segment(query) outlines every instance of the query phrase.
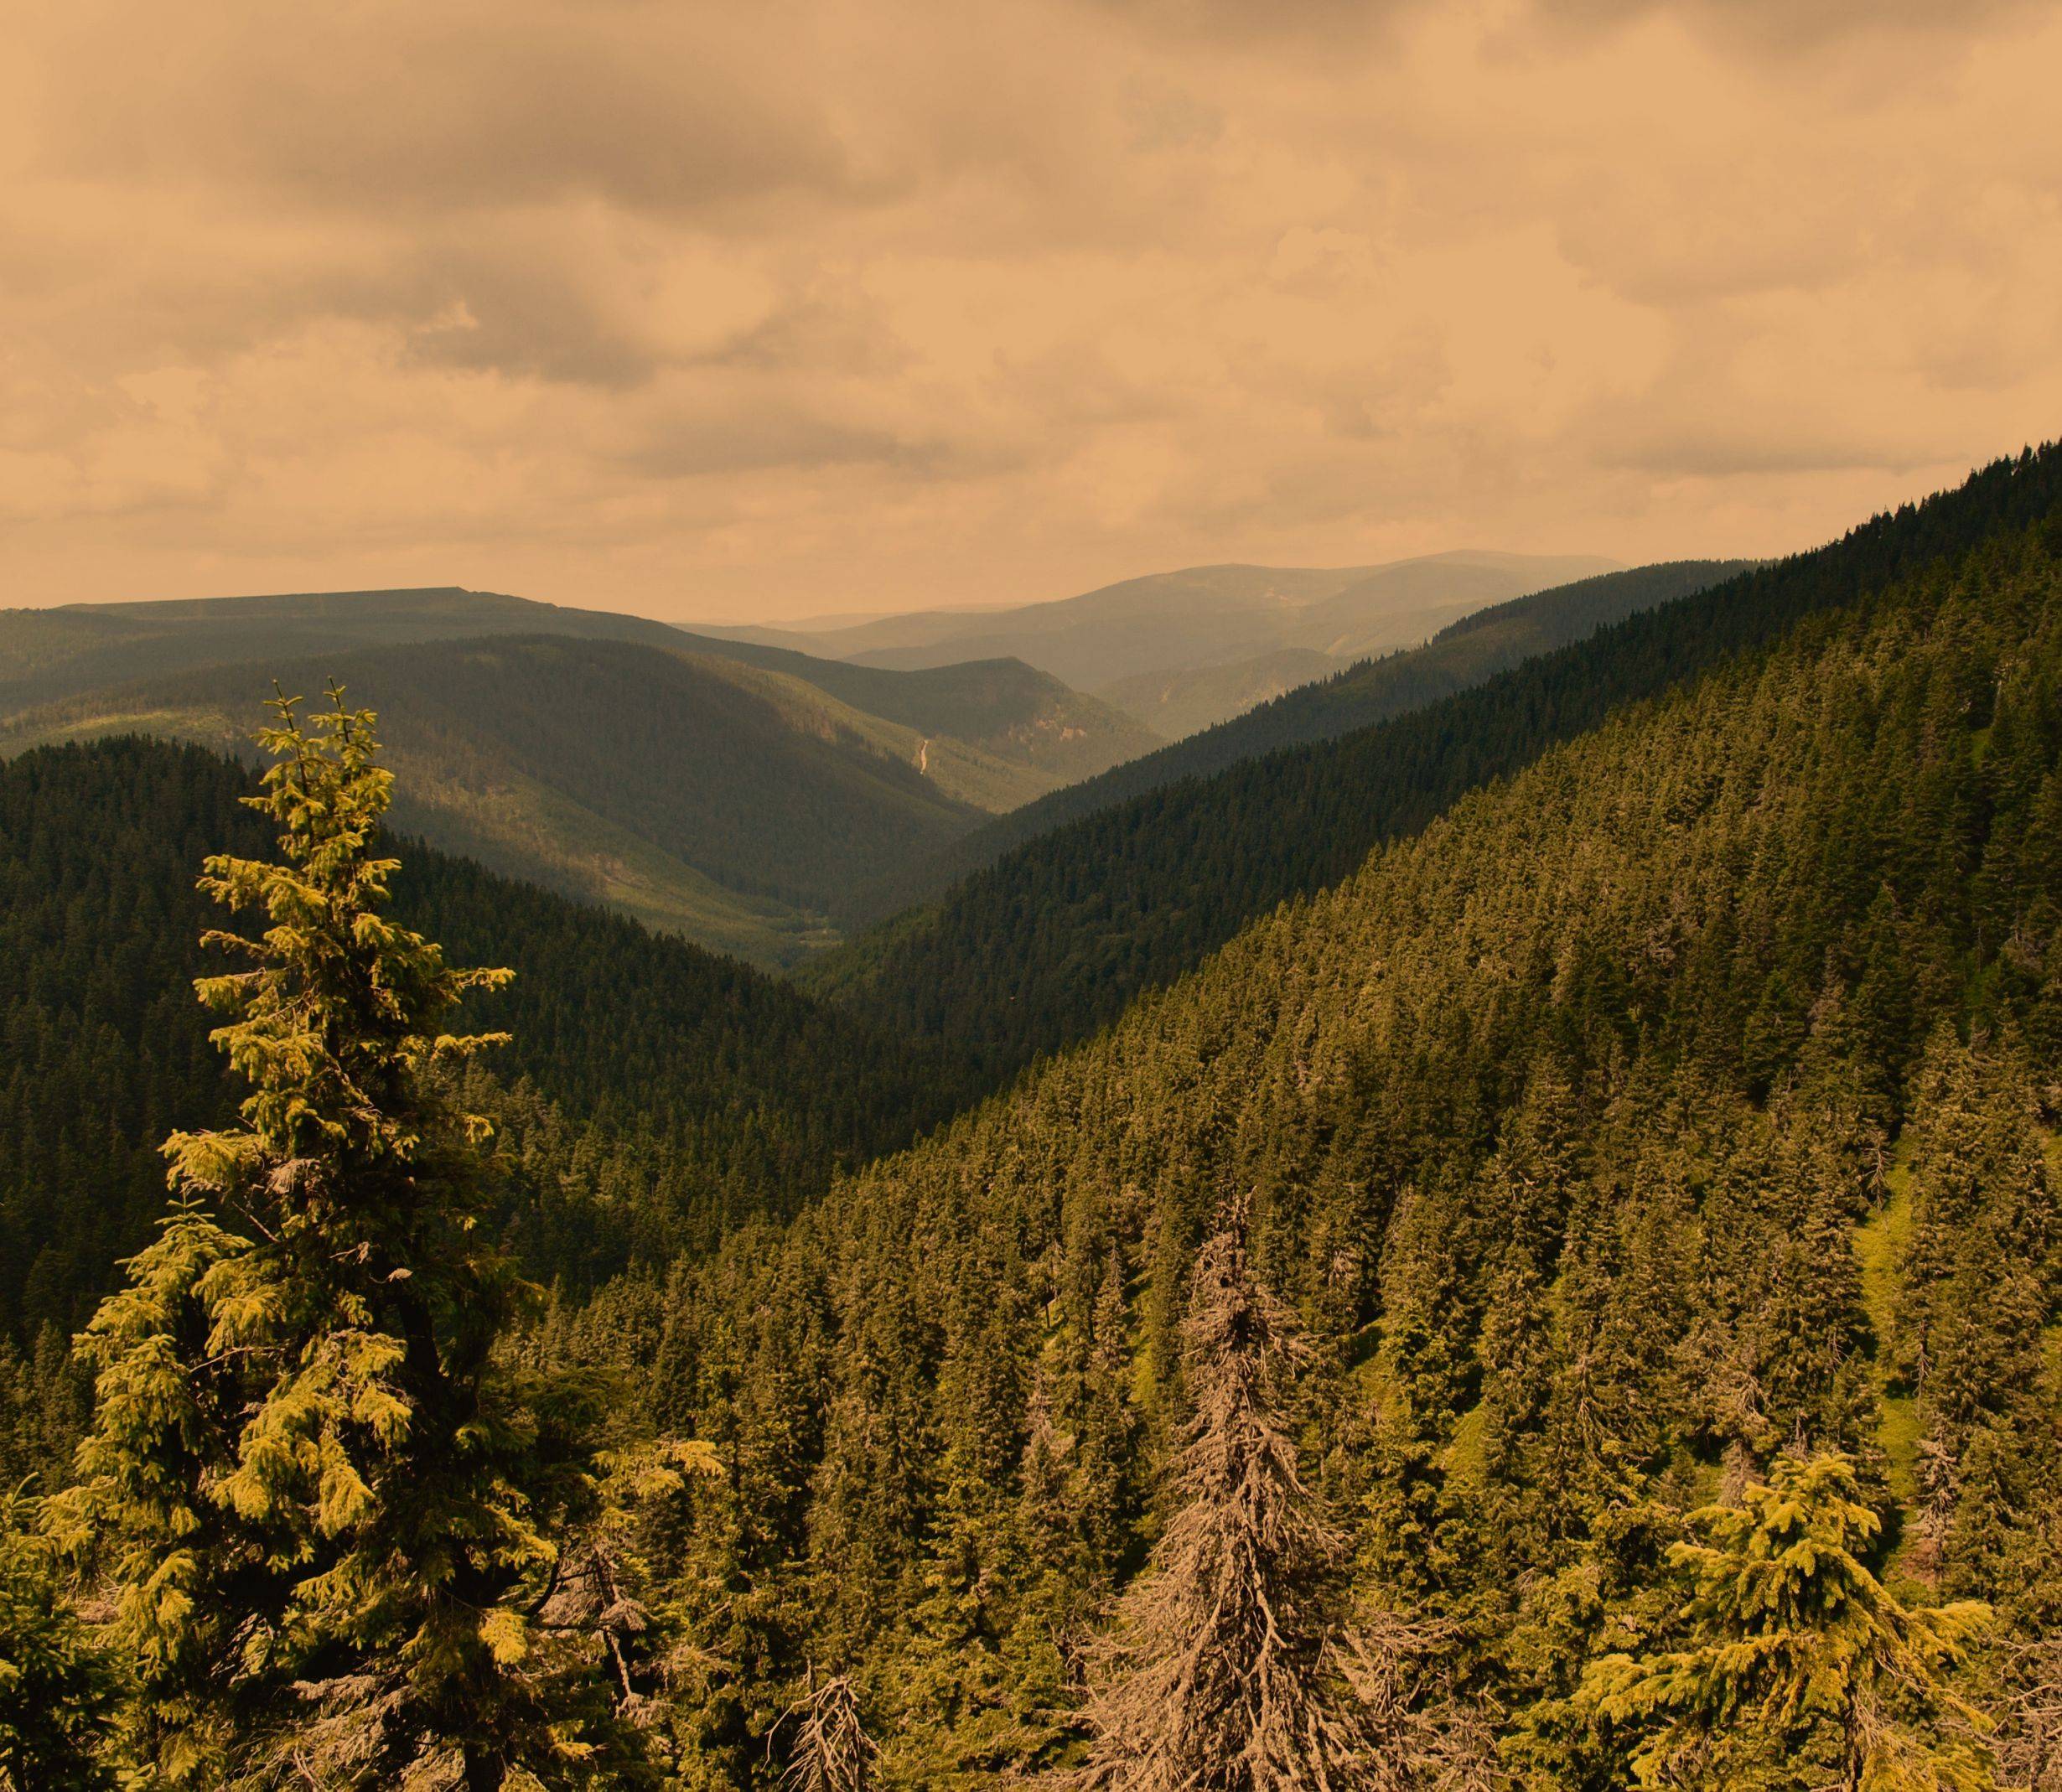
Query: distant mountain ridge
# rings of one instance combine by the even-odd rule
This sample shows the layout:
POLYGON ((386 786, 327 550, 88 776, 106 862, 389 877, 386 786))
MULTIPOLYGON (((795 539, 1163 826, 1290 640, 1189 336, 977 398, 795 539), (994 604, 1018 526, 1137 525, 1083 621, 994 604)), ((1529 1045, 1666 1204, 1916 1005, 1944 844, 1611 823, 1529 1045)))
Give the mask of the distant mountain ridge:
POLYGON ((1617 568, 1617 562, 1586 556, 1528 556, 1459 551, 1379 565, 1335 568, 1275 567, 1236 564, 1198 567, 1126 580, 1075 597, 997 610, 933 610, 814 631, 756 627, 709 628, 702 632, 861 664, 908 669, 992 656, 1018 657, 1078 688, 1101 688, 1117 680, 1158 672, 1217 666, 1295 647, 1349 659, 1422 640, 1459 614, 1540 588, 1617 568))

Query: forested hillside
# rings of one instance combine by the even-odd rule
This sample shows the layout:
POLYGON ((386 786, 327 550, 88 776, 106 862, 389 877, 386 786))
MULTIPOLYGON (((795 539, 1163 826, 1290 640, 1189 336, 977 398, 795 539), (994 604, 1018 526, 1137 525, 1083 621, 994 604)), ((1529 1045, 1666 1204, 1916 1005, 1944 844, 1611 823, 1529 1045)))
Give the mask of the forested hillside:
POLYGON ((1221 724, 1043 797, 995 820, 862 893, 854 917, 868 919, 939 896, 953 883, 993 863, 1014 847, 1143 794, 1215 773, 1283 748, 1339 739, 1395 716, 1426 707, 1536 656, 1574 642, 1626 616, 1702 591, 1749 569, 1746 562, 1682 562, 1603 574, 1491 606, 1452 623, 1427 644, 1339 670, 1328 677, 1308 671, 1282 695, 1221 724))
MULTIPOLYGON (((498 1089, 483 1100, 508 1123, 519 1230, 533 1264, 582 1283, 621 1267, 635 1255, 659 1261, 747 1218, 790 1211, 824 1188, 833 1164, 860 1162, 951 1111, 956 1082, 944 1060, 881 1037, 741 966, 410 842, 398 911, 466 958, 513 966, 516 981, 480 1003, 479 1020, 515 1035, 492 1066, 498 1089)), ((169 1130, 218 1121, 236 1095, 193 996, 192 978, 224 967, 198 940, 213 917, 194 879, 207 852, 262 847, 267 830, 237 800, 252 787, 250 769, 195 748, 129 739, 32 752, 0 769, 0 1330, 24 1346, 46 1325, 68 1334, 106 1287, 114 1260, 142 1243, 165 1202, 160 1144, 169 1130)))
POLYGON ((914 732, 858 712, 782 674, 629 643, 504 635, 179 673, 29 712, 0 733, 0 748, 143 732, 244 754, 274 678, 303 693, 334 676, 381 707, 406 793, 397 819, 444 847, 763 963, 799 956, 822 933, 824 913, 846 889, 977 824, 984 813, 969 797, 1011 787, 1012 769, 943 739, 928 752, 914 732))
MULTIPOLYGON (((1346 1605, 1403 1652, 1391 1717, 1447 1693, 1492 1733, 1503 1770, 1536 1789, 1626 1786, 1635 1749, 1676 1748, 1685 1786, 1989 1784, 1980 1758, 1995 1748, 2014 1787, 2042 1773, 2054 1662, 2039 1645, 2061 1613, 2062 1157, 2062 556, 2052 452, 1740 588, 1672 634, 1649 619, 1620 638, 1652 689, 1573 742, 1550 705, 1572 674, 1534 685, 1526 764, 1370 858, 1328 892, 1290 901, 1115 1027, 932 1139, 846 1182, 781 1235, 744 1235, 666 1280, 631 1278, 560 1327, 567 1347, 649 1369, 647 1426, 711 1442, 724 1470, 653 1536, 652 1578, 693 1667, 675 1705, 686 1784, 758 1783, 765 1733, 811 1665, 852 1675, 891 1785, 967 1788, 1071 1757, 1081 1650, 1169 1515, 1155 1480, 1184 1432, 1209 1339, 1182 1326, 1200 1239, 1248 1214, 1255 1266, 1309 1335, 1290 1433, 1350 1547, 1346 1605), (1723 1639, 1756 1636, 1681 1592, 1669 1546, 1711 1535, 1714 1570, 1803 1536, 1789 1648, 1830 1665, 1805 1704, 1681 1705, 1665 1732, 1640 1662, 1676 1662, 1686 1701, 1723 1639), (1990 1601, 1894 1623, 1924 1666, 1878 1705, 1836 1629, 1886 1608, 1866 1562, 1906 1602, 1990 1601), (1967 1724, 1926 1689, 1957 1660, 1971 1635, 1967 1724), (1702 678, 1679 683, 1692 645, 1738 650, 1702 678)), ((1213 1245, 1216 1297, 1241 1302, 1239 1261, 1213 1245)))
POLYGON ((1114 1019, 1139 992, 1168 983, 1278 902, 1324 888, 1349 873, 1374 844, 1418 830, 1465 792, 1514 773, 1614 712, 1774 639, 1809 616, 1863 598, 1943 558, 2052 515, 2062 485, 2062 451, 2052 447, 1992 465, 1956 489, 1862 525, 1841 541, 1624 620, 1449 697, 1336 741, 1288 748, 1204 779, 1156 790, 1031 842, 954 888, 936 905, 904 914, 810 968, 812 981, 898 1028, 961 1041, 1000 1075, 1114 1019))

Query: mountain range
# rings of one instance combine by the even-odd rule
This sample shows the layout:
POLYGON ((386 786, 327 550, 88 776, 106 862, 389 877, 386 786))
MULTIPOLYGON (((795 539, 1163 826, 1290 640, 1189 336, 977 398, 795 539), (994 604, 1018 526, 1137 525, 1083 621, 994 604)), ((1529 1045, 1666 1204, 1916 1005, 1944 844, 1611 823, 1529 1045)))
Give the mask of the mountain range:
POLYGON ((998 609, 935 610, 821 626, 707 628, 711 635, 786 647, 856 664, 912 669, 992 656, 1014 657, 1114 703, 1169 739, 1236 712, 1239 707, 1368 655, 1417 643, 1467 611, 1615 568, 1615 562, 1593 557, 1458 551, 1383 564, 1339 568, 1209 565, 1127 580, 1065 599, 998 609))

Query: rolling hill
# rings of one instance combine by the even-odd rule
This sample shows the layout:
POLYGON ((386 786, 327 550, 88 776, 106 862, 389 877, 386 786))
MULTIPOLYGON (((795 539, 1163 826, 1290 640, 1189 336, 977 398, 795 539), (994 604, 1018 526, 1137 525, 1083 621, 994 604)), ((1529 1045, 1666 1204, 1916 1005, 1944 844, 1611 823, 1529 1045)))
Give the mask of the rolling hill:
POLYGON ((753 628, 705 629, 710 634, 797 649, 821 657, 907 669, 993 656, 1017 657, 1080 689, 1103 689, 1116 680, 1226 665, 1293 648, 1346 660, 1422 640, 1461 613, 1614 567, 1591 556, 1525 556, 1463 552, 1373 567, 1323 569, 1231 565, 1196 567, 1132 579, 1068 598, 997 610, 922 612, 811 631, 753 628))
POLYGON ((502 594, 443 587, 91 604, 0 610, 0 717, 45 703, 176 671, 246 662, 298 660, 313 654, 502 633, 567 634, 679 645, 678 631, 648 619, 562 607, 502 594))
POLYGON ((830 938, 826 918, 855 889, 1001 812, 1154 743, 1134 722, 1018 661, 992 661, 908 673, 838 665, 753 644, 707 641, 657 623, 459 591, 365 593, 0 613, 0 753, 56 740, 141 731, 241 751, 275 676, 308 695, 334 675, 386 714, 409 791, 402 820, 448 847, 766 965, 790 961, 830 938), (492 629, 484 638, 450 638, 473 623, 492 629), (136 667, 184 667, 139 679, 136 667))
POLYGON ((1215 666, 1164 670, 1134 675, 1099 687, 1095 694, 1172 743, 1233 718, 1264 702, 1339 671, 1340 663, 1331 655, 1313 649, 1293 647, 1215 666))

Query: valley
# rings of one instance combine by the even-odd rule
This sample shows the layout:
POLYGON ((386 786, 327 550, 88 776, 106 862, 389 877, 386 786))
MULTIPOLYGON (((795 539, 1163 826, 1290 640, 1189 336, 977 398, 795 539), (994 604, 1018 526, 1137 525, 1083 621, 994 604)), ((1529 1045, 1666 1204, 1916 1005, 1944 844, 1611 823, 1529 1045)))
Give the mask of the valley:
MULTIPOLYGON (((1198 1375, 1197 1277, 1308 1340, 1279 1421, 1309 1467, 1301 1494, 1352 1525, 1355 1586, 1439 1634, 1448 1669, 1501 1713, 1495 1752, 1558 1786, 1614 1771, 1614 1732, 1582 1714, 1605 1642, 1655 1609, 1653 1539, 1751 1494, 1755 1474, 1835 1461, 1887 1523, 1886 1598, 1979 1597, 2023 1629, 2057 1585, 2046 1532, 2011 1516, 2051 1500, 2062 1252, 2054 1183, 2062 767, 2062 451, 2047 448, 1789 562, 1617 572, 1490 609, 1417 649, 1290 692, 1209 747, 1222 765, 1156 780, 1028 837, 943 894, 811 963, 803 991, 677 939, 680 915, 547 868, 545 839, 686 868, 720 845, 723 900, 790 914, 969 834, 1085 714, 1023 667, 816 668, 557 631, 334 647, 280 666, 377 697, 394 781, 395 920, 516 980, 463 996, 463 1023, 509 1033, 433 1085, 494 1128, 482 1211, 544 1295, 521 1333, 538 1359, 613 1387, 619 1436, 695 1443, 624 1510, 640 1605, 696 1669, 663 1695, 669 1758, 751 1784, 770 1689, 826 1654, 840 1661, 894 1784, 951 1787, 1078 1758, 1070 1651, 1160 1541, 1154 1476, 1177 1473, 1198 1375)), ((0 777, 0 898, 11 1065, 0 1127, 9 1473, 51 1472, 87 1411, 61 1345, 161 1225, 165 1130, 234 1126, 236 1094, 184 985, 209 967, 194 870, 208 852, 265 856, 268 826, 249 810, 249 667, 230 661, 18 710, 0 777)), ((1412 1748, 1482 1748, 1461 1706, 1432 1701, 1412 1748)), ((2010 1657, 1983 1656, 1986 1695, 2011 1706, 2010 1657)))
POLYGON ((987 824, 1068 789, 1101 801, 1095 779, 1163 745, 1148 710, 1171 732, 1260 702, 1292 672, 1307 676, 1590 562, 1461 552, 1387 567, 1323 572, 1204 567, 1001 614, 905 616, 820 634, 691 630, 644 618, 447 587, 0 611, 0 755, 47 743, 142 733, 243 753, 275 677, 308 695, 334 678, 377 697, 405 791, 397 819, 435 843, 768 968, 794 967, 820 954, 922 872, 981 847, 987 824), (1137 712, 1061 681, 1050 666, 1097 675, 1181 641, 1180 699, 1166 686, 1137 712), (1246 663, 1215 658, 1274 634, 1324 640, 1274 658, 1257 683, 1246 663))

